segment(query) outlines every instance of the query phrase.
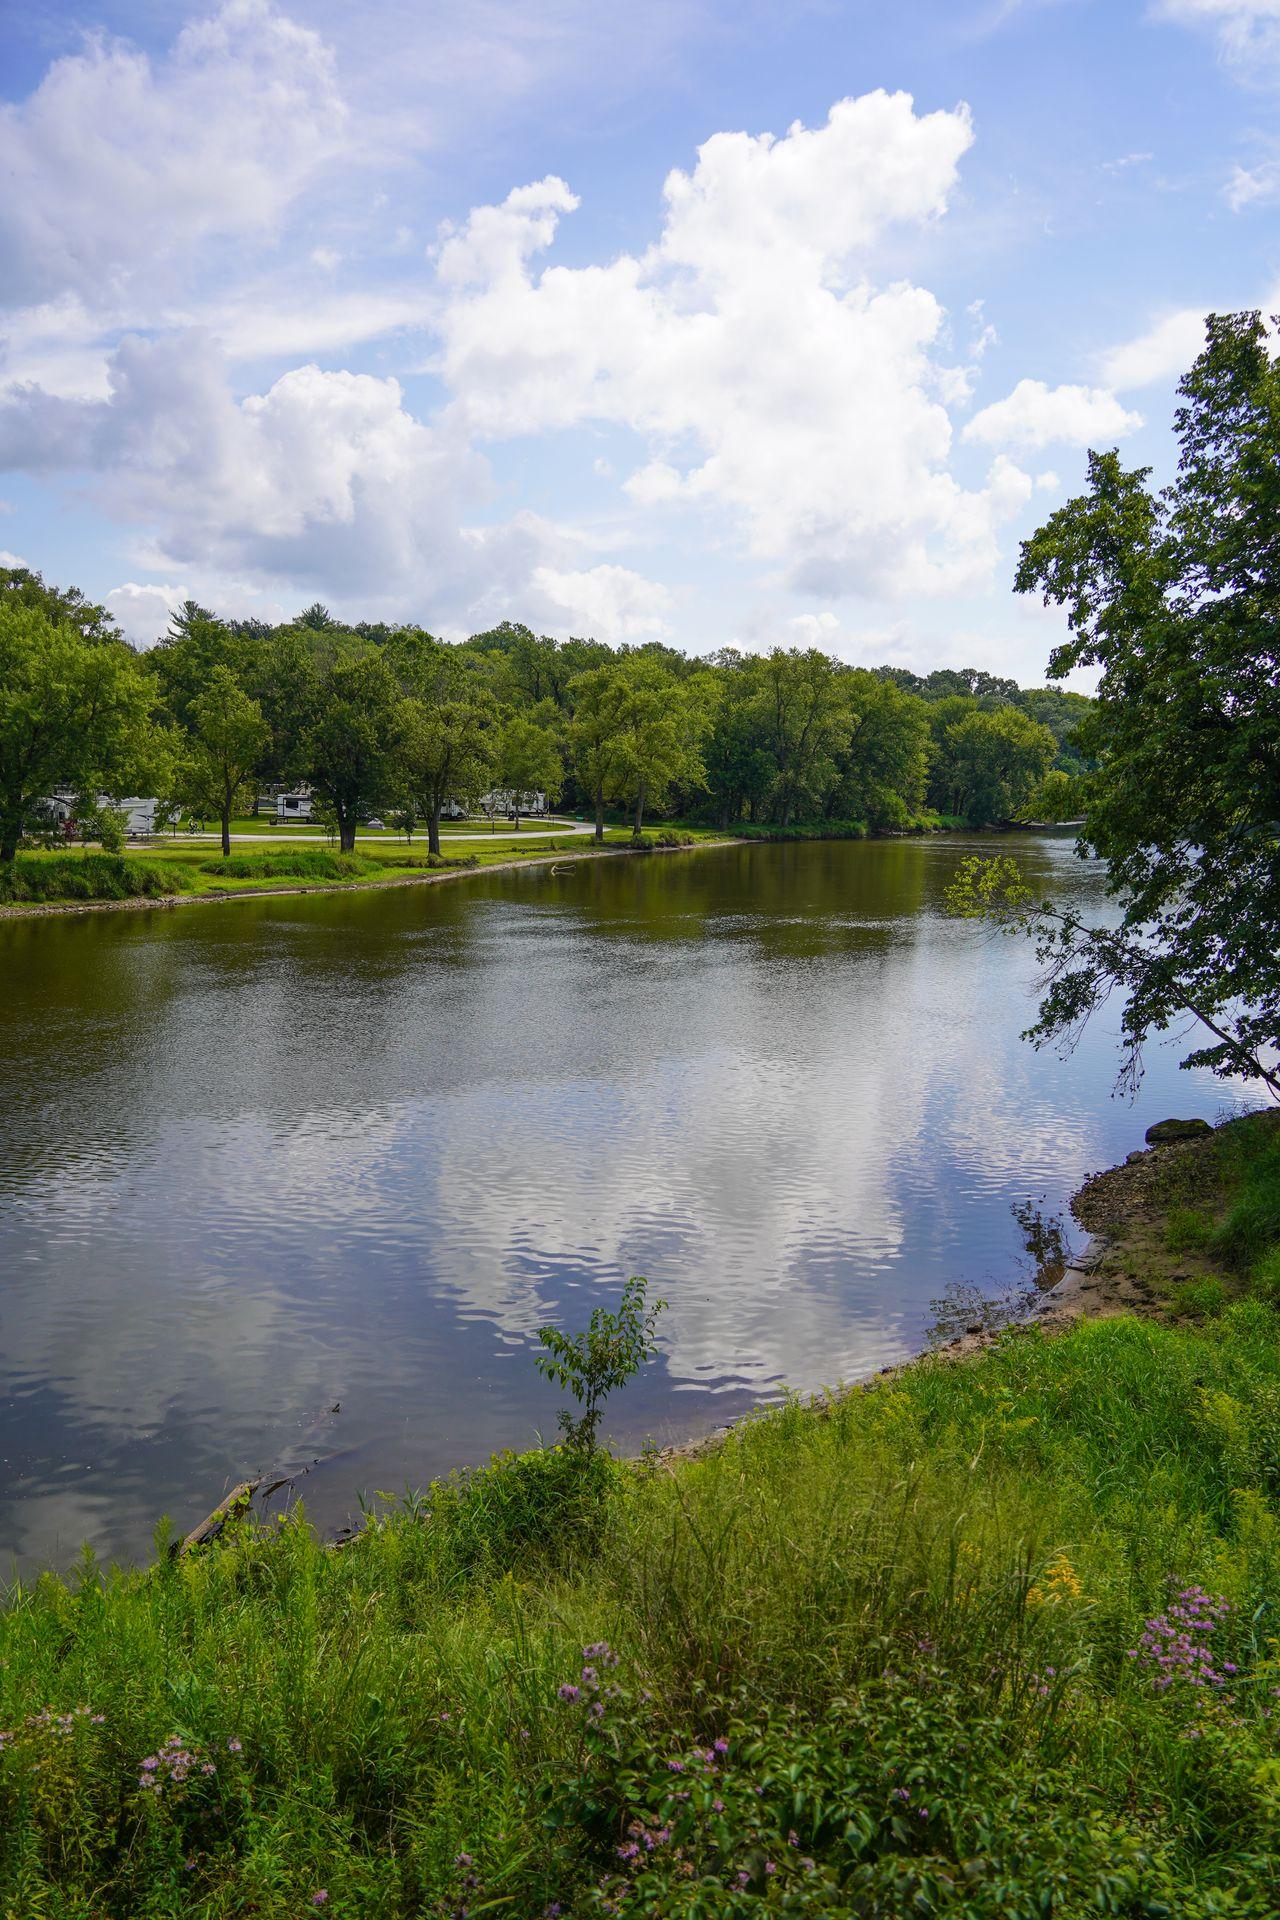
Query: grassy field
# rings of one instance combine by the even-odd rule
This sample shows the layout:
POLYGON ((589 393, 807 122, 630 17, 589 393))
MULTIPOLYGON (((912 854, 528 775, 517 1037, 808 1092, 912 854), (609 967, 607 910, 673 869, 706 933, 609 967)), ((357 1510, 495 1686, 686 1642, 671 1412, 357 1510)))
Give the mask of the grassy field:
MULTIPOLYGON (((312 845, 283 837, 276 845, 236 845, 227 859, 211 844, 184 837, 112 856, 95 850, 20 853, 11 870, 0 872, 0 906, 50 905, 97 900, 107 902, 140 897, 206 896, 316 886, 375 885, 444 869, 480 868, 520 860, 590 856, 597 850, 587 835, 543 836, 507 834, 474 841, 442 842, 442 856, 430 856, 424 838, 407 848, 402 839, 358 840, 355 854, 341 855, 317 834, 312 845)), ((613 851, 634 845, 629 829, 609 829, 604 845, 613 851)), ((647 848, 661 847, 671 831, 661 827, 643 837, 647 848)), ((717 838, 710 830, 679 834, 682 844, 717 838)))
POLYGON ((625 1464, 553 1450, 513 1458, 393 1504, 341 1551, 323 1548, 300 1516, 265 1533, 247 1524, 204 1553, 132 1573, 81 1570, 13 1594, 0 1620, 0 1910, 6 1915, 644 1915, 963 1916, 965 1920, 1272 1917, 1280 1906, 1280 1327, 1269 1276, 1280 1236, 1280 1135, 1259 1120, 1230 1129, 1202 1149, 1222 1176, 1208 1211, 1216 1258, 1235 1291, 1192 1324, 1129 1317, 1082 1323, 1058 1337, 1015 1329, 963 1363, 934 1356, 858 1394, 756 1418, 704 1453, 625 1464))

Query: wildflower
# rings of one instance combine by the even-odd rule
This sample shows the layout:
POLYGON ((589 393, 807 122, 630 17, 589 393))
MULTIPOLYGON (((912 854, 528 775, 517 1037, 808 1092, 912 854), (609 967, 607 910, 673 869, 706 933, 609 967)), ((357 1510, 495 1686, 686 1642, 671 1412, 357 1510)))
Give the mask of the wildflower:
POLYGON ((685 1763, 677 1759, 668 1759, 666 1764, 669 1771, 677 1774, 685 1772, 685 1763))
POLYGON ((579 1686, 566 1682, 561 1684, 558 1690, 559 1697, 568 1702, 577 1701, 580 1695, 579 1686))
POLYGON ((1027 1592, 1027 1605, 1038 1606, 1059 1602, 1079 1600, 1083 1595, 1083 1587, 1066 1554, 1058 1554, 1036 1583, 1027 1592))
POLYGON ((146 1772, 153 1772, 159 1767, 159 1758, 155 1755, 151 1755, 144 1758, 141 1763, 142 1769, 146 1772))
POLYGON ((720 1736, 713 1743, 713 1749, 717 1754, 724 1755, 728 1753, 729 1749, 729 1742, 726 1737, 720 1736))
POLYGON ((230 1738, 227 1743, 227 1748, 230 1753, 239 1753, 243 1751, 242 1744, 238 1738, 230 1738))
POLYGON ((771 1861, 766 1861, 764 1867, 765 1876, 771 1876, 777 1874, 777 1864, 771 1861))
POLYGON ((454 1863, 457 1868, 470 1868, 473 1864, 473 1859, 468 1853, 460 1852, 455 1858, 454 1863))
POLYGON ((621 1859, 628 1861, 638 1858, 640 1849, 635 1842, 631 1841, 618 1847, 617 1852, 621 1859))
POLYGON ((893 1790, 893 1795, 904 1801, 909 1801, 911 1797, 910 1789, 905 1787, 898 1787, 893 1790))
POLYGON ((723 1812, 725 1804, 721 1798, 717 1797, 712 1801, 712 1810, 718 1814, 723 1812))
POLYGON ((315 1891, 311 1897, 311 1905, 318 1907, 322 1907, 328 1903, 328 1894, 326 1889, 322 1888, 315 1891))
POLYGON ((739 1869, 736 1875, 736 1881, 739 1888, 745 1888, 749 1883, 750 1879, 750 1875, 748 1871, 744 1869, 739 1869))

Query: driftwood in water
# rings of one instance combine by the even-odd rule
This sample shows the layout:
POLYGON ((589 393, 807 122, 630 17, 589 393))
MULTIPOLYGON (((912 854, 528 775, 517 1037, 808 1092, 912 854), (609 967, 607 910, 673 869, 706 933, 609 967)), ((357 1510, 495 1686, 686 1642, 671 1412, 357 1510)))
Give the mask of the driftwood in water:
POLYGON ((260 1483, 260 1478, 254 1478, 239 1484, 231 1490, 207 1517, 182 1540, 171 1547, 171 1557, 179 1557, 199 1547, 218 1535, 228 1520, 236 1517, 247 1508, 260 1483))

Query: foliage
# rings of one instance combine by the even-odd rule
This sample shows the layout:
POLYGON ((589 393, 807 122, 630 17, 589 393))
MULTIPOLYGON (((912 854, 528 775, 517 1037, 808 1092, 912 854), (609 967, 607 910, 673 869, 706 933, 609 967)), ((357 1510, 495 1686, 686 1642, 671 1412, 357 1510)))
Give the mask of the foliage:
POLYGON ((403 712, 403 767, 401 779, 411 811, 420 809, 427 820, 430 850, 440 854, 440 813, 448 800, 478 796, 492 773, 499 711, 495 699, 476 674, 465 670, 463 654, 425 636, 413 635, 413 646, 405 648, 405 636, 397 636, 401 684, 409 691, 403 712))
POLYGON ((12 1590, 0 1619, 0 1905, 16 1913, 291 1917, 314 1910, 376 1916, 493 1912, 678 1916, 861 1913, 1076 1920, 1109 1912, 1154 1920, 1269 1920, 1277 1905, 1278 1664, 1280 1319, 1248 1300, 1195 1327, 1101 1320, 1057 1338, 1010 1332, 966 1365, 930 1360, 861 1393, 757 1416, 706 1453, 657 1465, 549 1448, 387 1503, 342 1551, 325 1550, 299 1516, 266 1530, 244 1522, 206 1552, 129 1574, 84 1563, 74 1577, 12 1590))
POLYGON ((260 704, 244 692, 231 668, 221 663, 210 668, 205 686, 189 702, 185 750, 176 764, 172 796, 180 808, 190 809, 200 815, 210 811, 219 818, 224 856, 230 854, 230 822, 236 808, 246 794, 253 773, 269 737, 260 704))
POLYGON ((533 720, 517 716, 510 719, 502 731, 497 751, 497 765, 500 784, 515 796, 518 811, 520 795, 542 791, 550 802, 559 796, 563 777, 561 758, 554 739, 533 720))
POLYGON ((155 749, 149 723, 152 693, 132 651, 110 633, 84 632, 69 619, 54 619, 43 605, 18 590, 0 590, 0 863, 11 862, 26 826, 36 817, 42 802, 60 784, 82 793, 124 794, 141 790, 146 762, 155 749))
POLYGON ((353 853, 359 816, 394 802, 398 783, 398 756, 404 739, 405 715, 402 696, 392 667, 381 652, 342 649, 321 672, 311 692, 311 718, 302 733, 297 762, 335 817, 341 852, 353 853))
POLYGON ((1077 817, 1083 805, 1083 782, 1059 769, 1051 769, 1043 778, 1023 803, 1019 817, 1030 822, 1063 822, 1077 817))
POLYGON ((666 1304, 663 1299, 647 1304, 647 1281, 635 1275, 625 1283, 618 1311, 594 1308, 587 1330, 572 1336, 555 1327, 541 1328, 538 1338, 545 1352, 537 1357, 537 1368, 550 1380, 569 1391, 582 1410, 576 1417, 564 1409, 557 1418, 568 1447, 587 1454, 595 1448, 597 1430, 605 1400, 637 1373, 646 1360, 656 1352, 656 1323, 666 1304))
POLYGON ((1124 1075, 1136 1079, 1144 1038, 1190 1016, 1209 1032, 1184 1063, 1262 1081, 1280 1095, 1280 1080, 1268 1063, 1280 1038, 1280 687, 1273 612, 1280 586, 1280 376, 1260 314, 1210 315, 1205 349, 1181 384, 1175 426, 1181 452, 1175 481, 1157 494, 1148 489, 1149 470, 1125 471, 1115 452, 1089 456, 1089 491, 1058 510, 1024 546, 1016 586, 1066 610, 1072 636, 1050 662, 1056 678, 1082 666, 1101 668, 1097 703, 1078 734, 1098 765, 1089 780, 1083 846, 1104 859, 1121 916, 1118 930, 1088 927, 1072 916, 1036 917, 1053 953, 1039 1031, 1069 1035, 1116 985, 1124 988, 1124 1075))
POLYGON ((0 873, 0 902, 40 902, 110 900, 171 895, 183 890, 194 878, 193 870, 183 865, 114 852, 22 855, 0 873))

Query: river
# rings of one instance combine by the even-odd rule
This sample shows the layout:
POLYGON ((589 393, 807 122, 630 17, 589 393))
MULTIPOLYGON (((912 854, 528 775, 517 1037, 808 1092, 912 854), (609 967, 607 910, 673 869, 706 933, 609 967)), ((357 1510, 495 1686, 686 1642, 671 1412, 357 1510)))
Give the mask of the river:
MULTIPOLYGON (((398 1490, 553 1430, 556 1395, 535 1373, 536 1330, 550 1320, 577 1327, 634 1272, 667 1297, 659 1360, 611 1406, 606 1428, 626 1447, 703 1431, 782 1391, 851 1379, 916 1350, 948 1285, 1001 1292, 1021 1271, 1016 1204, 1059 1212, 1084 1175, 1133 1149, 1154 1117, 1221 1113, 1232 1092, 1156 1047, 1137 1104, 1113 1099, 1114 1040, 1101 1020, 1065 1061, 1019 1040, 1035 1009, 1029 949, 942 914, 944 885, 972 842, 946 839, 735 848, 475 877, 415 888, 0 922, 0 1573, 68 1563, 86 1538, 103 1558, 145 1557, 157 1515, 192 1525, 242 1475, 312 1468, 296 1485, 317 1522, 336 1526, 377 1490, 398 1490)), ((1057 836, 1002 841, 1048 891, 1102 902, 1101 879, 1057 836)))

